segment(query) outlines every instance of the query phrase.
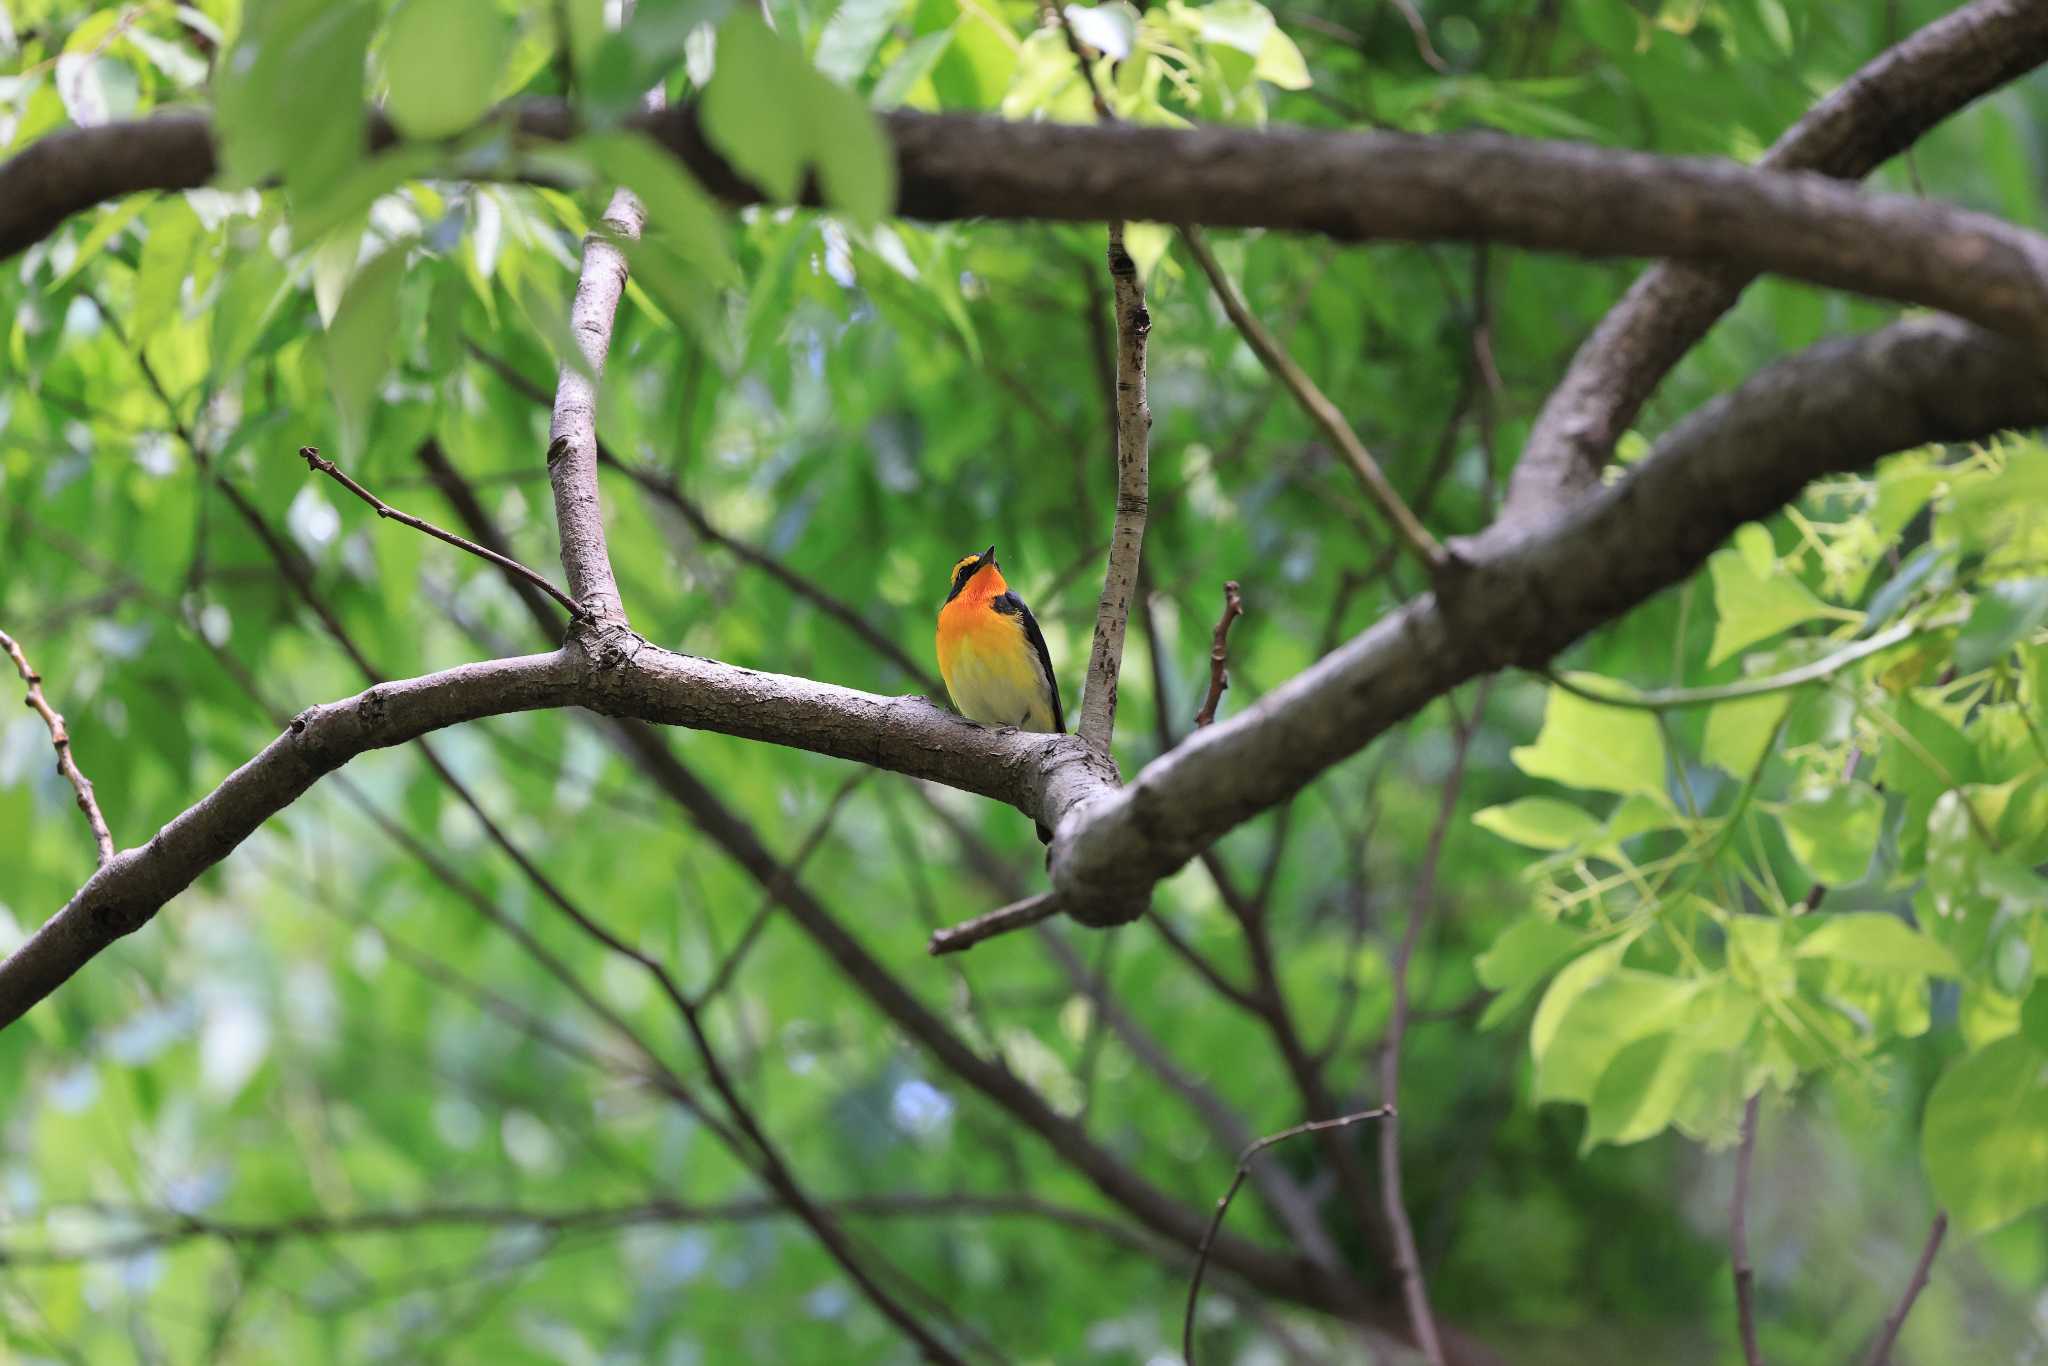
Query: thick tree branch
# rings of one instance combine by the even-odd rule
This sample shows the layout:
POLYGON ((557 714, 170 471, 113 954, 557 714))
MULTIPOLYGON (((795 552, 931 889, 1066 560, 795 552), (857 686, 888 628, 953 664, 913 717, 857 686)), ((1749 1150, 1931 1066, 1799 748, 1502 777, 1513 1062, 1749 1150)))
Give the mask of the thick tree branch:
MULTIPOLYGON (((1004 122, 993 118, 896 112, 881 117, 899 162, 898 214, 927 221, 975 218, 1101 222, 1127 219, 1316 232, 1341 240, 1486 241, 1585 255, 1670 257, 1766 272, 1955 313, 1993 329, 2040 340, 2048 334, 2048 240, 1990 218, 1907 197, 1863 194, 1824 176, 1490 135, 1420 136, 1322 131, 1296 127, 1184 129, 1004 122)), ((204 186, 217 174, 210 120, 202 114, 181 111, 45 135, 0 167, 0 257, 46 237, 68 216, 127 193, 204 186)), ((760 196, 708 148, 690 106, 630 117, 728 203, 757 202, 760 196)), ((501 119, 533 141, 561 141, 578 131, 565 106, 534 100, 502 112, 501 119)), ((574 574, 570 594, 587 598, 574 574)))
POLYGON ((1116 487, 1115 510, 1103 590, 1099 601, 1077 733, 1083 744, 1105 758, 1109 757, 1129 608, 1137 592, 1138 572, 1149 507, 1149 437, 1151 417, 1147 396, 1146 351, 1151 322, 1135 263, 1125 248, 1122 221, 1111 222, 1106 260, 1113 287, 1116 340, 1116 487))
MULTIPOLYGON (((1760 169, 1814 172, 1845 180, 1860 179, 1955 111, 2048 60, 2048 8, 2034 0, 1976 0, 1939 19, 1867 64, 1790 128, 1759 161, 1760 169)), ((1645 272, 1580 348, 1561 384, 1552 392, 1524 448, 1511 483, 1509 509, 1514 518, 1533 517, 1586 489, 1662 377, 1735 302, 1755 272, 1751 269, 1664 263, 1645 272)))
POLYGON ((1818 346, 1773 366, 1679 424, 1625 477, 1534 528, 1500 524, 1473 544, 1473 563, 1444 590, 1412 601, 1230 719, 1202 729, 1118 788, 1068 814, 1053 843, 1050 875, 1070 910, 1091 906, 1099 919, 1129 918, 1149 888, 1227 830, 1298 791, 1317 774, 1466 679, 1509 665, 1539 666, 1577 638, 1687 576, 1741 523, 1772 513, 1821 475, 1859 468, 1892 451, 2048 421, 2048 383, 2030 350, 1949 320, 1921 320, 1818 346))
POLYGON ((114 847, 111 835, 97 803, 92 782, 79 769, 71 750, 71 741, 64 719, 47 700, 42 687, 43 679, 31 665, 18 642, 4 631, 0 631, 0 647, 11 659, 26 688, 25 704, 39 715, 45 723, 56 758, 56 771, 69 782, 74 791, 76 803, 86 819, 94 839, 99 864, 103 866, 114 857, 114 847))

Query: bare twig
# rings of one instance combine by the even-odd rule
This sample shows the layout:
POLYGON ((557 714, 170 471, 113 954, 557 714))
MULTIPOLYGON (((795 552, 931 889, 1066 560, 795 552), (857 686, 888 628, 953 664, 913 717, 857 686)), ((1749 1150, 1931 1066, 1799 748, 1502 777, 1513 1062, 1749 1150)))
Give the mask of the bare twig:
POLYGON ((1191 1280, 1183 1327, 1183 1353, 1186 1366, 1195 1366, 1194 1331, 1198 1298, 1212 1244, 1222 1224, 1230 1204, 1248 1176, 1251 1159, 1266 1148, 1302 1134, 1338 1129, 1371 1119, 1395 1117, 1394 1106, 1381 1106, 1328 1119, 1308 1121, 1262 1138, 1249 1145, 1240 1155, 1232 1183, 1217 1203, 1217 1207, 1197 1249, 1197 1257, 1191 1280))
POLYGON ((1731 1207, 1731 1261, 1740 1340, 1746 1366, 1763 1366, 1758 1346, 1754 1302, 1754 1275, 1749 1256, 1747 1230, 1747 1206, 1760 1096, 1752 1094, 1745 1107, 1736 1162, 1735 1181, 1731 1207))
POLYGON ((1200 228, 1183 224, 1181 234, 1229 317, 1274 378, 1278 379, 1341 454, 1395 534, 1433 579, 1452 562, 1447 551, 1416 518, 1339 410, 1256 317, 1209 248, 1200 228))
POLYGON ((1891 1353, 1904 1321, 1914 1305, 1918 1296, 1928 1283, 1931 1266, 1945 1236, 1949 1221, 1946 1210, 1937 1212, 1913 1273, 1899 1301, 1887 1317, 1880 1334, 1867 1360, 1867 1366, 1888 1366, 1891 1353))
POLYGON ((935 956, 963 951, 984 940, 1017 930, 1047 919, 1058 911, 1059 903, 1051 893, 1040 893, 981 915, 952 927, 935 931, 928 942, 928 952, 935 956))
POLYGON ((1197 728, 1213 723, 1223 693, 1227 688, 1228 637, 1232 624, 1244 612, 1237 580, 1229 580, 1224 585, 1225 607, 1213 631, 1210 655, 1210 682, 1205 701, 1193 720, 1197 728))
POLYGON ((1437 51, 1434 46, 1423 18, 1411 0, 1388 0, 1400 12, 1414 36, 1419 56, 1432 69, 1445 76, 1454 74, 1453 70, 1437 51))
POLYGON ((1443 847, 1457 804, 1470 747, 1479 728, 1491 682, 1487 678, 1478 684, 1471 714, 1457 729, 1451 766, 1445 778, 1437 818, 1428 839, 1407 924, 1391 966, 1393 1002, 1380 1057, 1380 1097, 1391 1112, 1379 1135, 1379 1163, 1383 1209, 1394 1239, 1395 1260, 1416 1343, 1433 1366, 1441 1366, 1444 1359, 1413 1230, 1403 1201, 1399 1121, 1393 1109, 1399 1102, 1401 1052, 1410 1015, 1409 972, 1420 933, 1432 909, 1443 847))
POLYGON ((311 469, 326 474, 376 511, 379 517, 394 520, 490 562, 538 587, 566 609, 573 620, 581 615, 576 602, 540 574, 510 557, 443 529, 421 518, 392 507, 338 468, 335 463, 321 456, 314 446, 301 446, 299 453, 311 469))
POLYGON ((92 785, 79 768, 71 751, 71 741, 63 718, 49 703, 42 689, 42 678, 31 666, 19 644, 4 631, 0 631, 0 646, 11 658, 26 687, 26 705, 38 713, 48 729, 56 757, 56 769, 73 787, 79 809, 84 813, 93 834, 100 866, 107 863, 114 857, 114 847, 111 835, 98 806, 92 785))

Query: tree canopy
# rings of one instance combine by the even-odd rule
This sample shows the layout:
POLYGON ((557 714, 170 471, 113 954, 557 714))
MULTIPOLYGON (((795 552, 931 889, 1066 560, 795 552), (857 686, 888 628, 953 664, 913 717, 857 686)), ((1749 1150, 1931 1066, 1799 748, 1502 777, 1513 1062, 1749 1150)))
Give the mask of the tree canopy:
POLYGON ((2048 1263, 2048 382, 2047 7, 2033 0, 1804 6, 1777 0, 1042 3, 1031 0, 146 0, 114 7, 20 0, 0 17, 0 638, 27 706, 0 726, 0 1344, 21 1361, 1578 1362, 2026 1361, 2048 1346, 2035 1300, 2048 1263), (1072 735, 982 729, 951 713, 930 642, 952 565, 989 544, 1043 627, 1072 735))

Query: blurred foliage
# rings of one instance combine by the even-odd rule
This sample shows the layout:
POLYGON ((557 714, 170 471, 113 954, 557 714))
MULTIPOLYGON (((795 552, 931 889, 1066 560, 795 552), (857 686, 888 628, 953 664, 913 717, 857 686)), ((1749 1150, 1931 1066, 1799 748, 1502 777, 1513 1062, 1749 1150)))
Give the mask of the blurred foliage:
MULTIPOLYGON (((87 213, 0 272, 0 617, 47 677, 119 841, 136 845, 274 736, 280 715, 391 676, 548 644, 489 567, 389 525, 308 474, 295 448, 318 444, 393 504, 456 524, 418 453, 437 446, 531 565, 555 556, 542 450, 581 237, 622 182, 650 206, 603 390, 610 543, 635 626, 668 647, 888 693, 926 684, 720 540, 728 536, 836 595, 918 662, 953 559, 995 540, 1076 701, 1112 497, 1106 285, 1099 229, 888 222, 889 159, 864 106, 1087 118, 1073 59, 1030 0, 642 0, 618 33, 598 3, 14 0, 0 20, 0 152, 62 127, 211 102, 230 181, 87 213), (673 164, 616 130, 650 85, 702 102, 708 136, 779 200, 814 175, 830 212, 719 209, 673 164), (519 94, 571 98, 593 131, 546 153, 515 148, 478 113, 519 94), (402 140, 361 155, 366 92, 402 140)), ((2041 451, 2020 441, 1900 457, 1739 535, 1702 576, 1586 640, 1556 684, 1518 676, 1494 688, 1472 743, 1421 948, 1403 1097, 1407 1196, 1441 1315, 1536 1362, 1735 1360, 1725 1240, 1732 1115, 1767 1088, 1751 1220, 1765 1354, 1786 1366, 1850 1358, 1898 1294, 1937 1202, 1959 1220, 1898 1359, 2025 1360, 2047 1346, 2033 1299, 2048 1269, 2042 961, 2044 589, 2041 451), (1712 706, 1619 707, 1669 689, 1722 690, 1712 706), (1832 658, 1823 678, 1760 692, 1742 685, 1832 658)), ((472 1223, 322 1237, 214 1237, 202 1225, 459 1204, 555 1211, 753 1198, 756 1183, 690 1116, 607 1065, 621 1041, 474 904, 515 920, 688 1078, 696 1062, 650 981, 573 933, 412 748, 368 755, 316 790, 0 1039, 0 1246, 105 1256, 0 1266, 0 1341, 14 1360, 900 1360, 906 1350, 793 1220, 472 1223), (600 1061, 551 1048, 523 1016, 549 1023, 600 1061), (438 866, 367 817, 411 831, 438 866)), ((1799 5, 1786 0, 1426 0, 1420 40, 1395 5, 1169 3, 1072 9, 1122 117, 1505 132, 1750 160, 1820 95, 1945 4, 1799 5)), ((1152 304, 1153 509, 1116 749, 1127 774, 1186 731, 1225 577, 1243 583, 1227 715, 1417 589, 1344 469, 1259 368, 1163 228, 1132 227, 1152 304)), ((1046 943, 1020 935, 943 964, 923 957, 927 931, 1002 901, 967 841, 1028 880, 1038 849, 1016 812, 795 752, 677 732, 674 751, 785 858, 829 820, 804 879, 904 986, 1151 1181, 1200 1209, 1229 1183, 1232 1147, 1115 1028, 1046 943)), ((1440 536, 1481 527, 1546 390, 1630 268, 1464 248, 1375 246, 1247 233, 1213 240, 1225 264, 1440 536)), ((707 1018, 747 1097, 818 1196, 1021 1195, 1116 1219, 1086 1180, 889 1025, 812 944, 775 916, 707 1018)), ((1368 1104, 1397 945, 1454 759, 1454 715, 1440 705, 1219 846, 1236 884, 1269 883, 1277 979, 1339 1098, 1368 1104)), ((694 989, 709 980, 762 906, 754 884, 579 716, 536 713, 433 736, 434 750, 547 876, 694 989)), ((864 1244, 1018 1361, 1171 1360, 1187 1265, 1068 1224, 965 1209, 856 1220, 864 1244)), ((1129 1020, 1258 1134, 1306 1117, 1273 1039, 1143 923, 1104 936, 1058 927, 1129 1020)), ((0 725, 0 948, 38 924, 89 872, 91 848, 33 714, 0 725)), ((2037 78, 1979 103, 1873 179, 2039 224, 2048 90, 2037 78)), ((1673 374, 1623 454, 1772 357, 1888 316, 1872 303, 1766 281, 1673 374)), ((1355 1339, 1220 1278, 1204 1303, 1209 1359, 1358 1358, 1355 1339)), ((1158 917, 1236 983, 1252 979, 1241 927, 1198 866, 1159 887, 1158 917)), ((1251 1193, 1231 1227, 1271 1242, 1286 1235, 1251 1193)), ((1321 1150, 1297 1142, 1278 1157, 1322 1193, 1321 1150)), ((1340 1246, 1364 1256, 1352 1213, 1324 1198, 1340 1246)))

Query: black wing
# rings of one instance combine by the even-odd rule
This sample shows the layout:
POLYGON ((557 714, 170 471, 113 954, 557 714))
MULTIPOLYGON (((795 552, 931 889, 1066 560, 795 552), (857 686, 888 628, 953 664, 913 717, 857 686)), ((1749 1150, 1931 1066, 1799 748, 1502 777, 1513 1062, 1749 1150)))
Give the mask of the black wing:
POLYGON ((1050 695, 1056 731, 1064 732, 1064 719, 1059 687, 1052 666, 1048 649, 1040 628, 1029 608, 1014 591, 1008 591, 991 600, 991 607, 998 612, 1019 617, 1027 639, 1038 657, 1050 695))

